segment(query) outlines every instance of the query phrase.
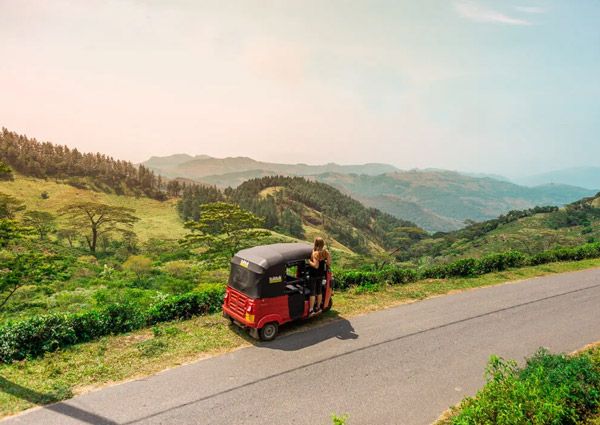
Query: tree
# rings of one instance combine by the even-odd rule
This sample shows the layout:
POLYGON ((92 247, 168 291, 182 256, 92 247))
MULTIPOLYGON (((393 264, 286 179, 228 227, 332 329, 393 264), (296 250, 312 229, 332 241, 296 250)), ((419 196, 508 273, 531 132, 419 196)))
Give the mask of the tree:
POLYGON ((35 285, 40 284, 57 277, 66 269, 65 263, 58 257, 37 252, 12 253, 5 251, 1 253, 0 262, 2 265, 0 269, 0 311, 18 289, 26 285, 35 285))
POLYGON ((185 237, 183 242, 189 246, 199 246, 205 249, 203 254, 207 257, 215 259, 228 259, 244 246, 248 245, 260 238, 270 233, 260 228, 263 224, 263 220, 250 212, 243 209, 237 205, 223 202, 216 202, 202 205, 200 217, 197 222, 187 222, 186 227, 192 232, 185 237))
POLYGON ((300 216, 291 210, 287 209, 282 212, 280 222, 279 229, 288 234, 297 238, 304 238, 304 231, 301 220, 300 216))
POLYGON ((13 219, 18 212, 25 210, 25 206, 21 201, 14 197, 0 192, 0 219, 2 218, 13 219))
POLYGON ((0 160, 0 181, 9 181, 14 179, 11 167, 7 165, 7 164, 0 160))
POLYGON ((99 236, 111 233, 119 233, 124 234, 131 231, 134 223, 140 219, 133 214, 134 210, 129 208, 112 206, 106 204, 88 201, 70 204, 60 210, 61 214, 66 217, 72 229, 80 229, 84 231, 86 241, 91 252, 95 254, 99 236))
MULTIPOLYGON (((19 225, 19 223, 15 220, 8 219, 4 218, 0 218, 0 248, 4 248, 12 241, 23 237, 28 234, 28 230, 19 225)), ((1 262, 0 265, 1 268, 1 262)))
POLYGON ((79 234, 77 230, 72 228, 62 228, 57 231, 57 236, 59 240, 67 240, 69 247, 73 248, 73 243, 77 238, 79 234))
POLYGON ((24 216, 23 223, 27 226, 32 227, 36 231, 40 238, 40 240, 44 240, 48 234, 55 230, 55 219, 54 215, 44 211, 27 211, 24 216))

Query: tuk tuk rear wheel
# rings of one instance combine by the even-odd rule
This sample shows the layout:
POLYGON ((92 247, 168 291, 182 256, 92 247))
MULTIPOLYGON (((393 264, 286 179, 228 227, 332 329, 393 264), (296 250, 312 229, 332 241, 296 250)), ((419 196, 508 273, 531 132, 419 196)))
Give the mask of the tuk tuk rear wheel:
POLYGON ((330 298, 328 304, 323 310, 325 312, 330 311, 333 305, 333 301, 332 298, 330 298))
POLYGON ((273 340, 276 336, 278 332, 278 323, 276 322, 270 322, 266 324, 260 329, 259 330, 259 336, 262 341, 269 341, 273 340))

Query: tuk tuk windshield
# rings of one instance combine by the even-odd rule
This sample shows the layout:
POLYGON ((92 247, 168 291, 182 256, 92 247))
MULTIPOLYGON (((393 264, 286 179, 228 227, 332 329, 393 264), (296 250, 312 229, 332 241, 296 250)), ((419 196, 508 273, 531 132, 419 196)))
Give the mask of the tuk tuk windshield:
POLYGON ((260 274, 255 273, 248 269, 239 265, 232 264, 231 267, 229 279, 229 286, 253 298, 259 298, 259 283, 263 276, 260 274))

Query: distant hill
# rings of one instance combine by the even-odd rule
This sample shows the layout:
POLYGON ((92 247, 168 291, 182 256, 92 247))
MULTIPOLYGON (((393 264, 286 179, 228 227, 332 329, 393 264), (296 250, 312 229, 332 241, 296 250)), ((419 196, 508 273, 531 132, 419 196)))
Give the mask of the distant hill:
POLYGON ((259 161, 246 157, 215 158, 204 156, 193 157, 183 154, 166 157, 153 157, 142 164, 166 177, 181 177, 209 182, 223 188, 232 185, 229 183, 259 176, 276 175, 305 176, 330 172, 341 173, 351 173, 373 175, 396 171, 397 167, 387 164, 372 163, 351 165, 343 165, 332 163, 320 165, 272 163, 259 161))
POLYGON ((429 231, 447 231, 464 227, 465 220, 481 221, 494 218, 511 210, 519 210, 541 205, 562 205, 596 193, 590 190, 572 186, 551 184, 531 188, 489 178, 474 178, 457 172, 438 170, 410 170, 374 176, 327 173, 313 177, 318 180, 336 187, 367 205, 413 222, 429 231))
POLYGON ((154 156, 149 159, 144 163, 147 167, 158 170, 167 169, 175 167, 183 163, 197 159, 206 159, 211 157, 204 155, 193 156, 186 154, 175 154, 170 156, 160 157, 154 156))
POLYGON ((222 188, 238 186, 250 179, 277 176, 302 176, 331 185, 368 206, 376 208, 402 219, 410 221, 429 231, 450 231, 465 227, 465 220, 483 221, 494 218, 511 210, 525 209, 540 205, 562 205, 593 194, 593 190, 562 184, 545 184, 535 187, 525 187, 510 182, 502 176, 471 175, 465 173, 436 169, 401 171, 390 165, 384 164, 345 165, 331 164, 319 165, 267 163, 244 157, 216 158, 178 154, 168 157, 154 157, 142 164, 162 175, 169 177, 183 177, 222 188))
POLYGON ((491 220, 472 224, 462 229, 447 233, 439 233, 430 238, 424 238, 398 254, 404 259, 421 259, 426 256, 439 261, 448 261, 463 257, 478 257, 483 255, 511 250, 515 250, 532 255, 545 250, 560 247, 576 246, 588 242, 600 242, 600 192, 594 196, 584 198, 560 208, 554 207, 537 207, 532 209, 512 212, 491 220))
POLYGON ((533 175, 521 178, 515 179, 517 183, 529 186, 533 186, 550 183, 572 185, 594 190, 600 190, 600 167, 577 167, 558 170, 540 174, 533 175))
POLYGON ((297 237, 311 239, 318 235, 323 235, 354 251, 363 253, 376 252, 395 247, 394 231, 401 229, 408 229, 415 235, 425 235, 424 231, 411 222, 397 218, 373 208, 367 208, 359 202, 327 184, 311 181, 301 177, 285 177, 279 176, 252 179, 244 183, 231 192, 226 192, 230 198, 244 207, 266 218, 268 228, 297 237))

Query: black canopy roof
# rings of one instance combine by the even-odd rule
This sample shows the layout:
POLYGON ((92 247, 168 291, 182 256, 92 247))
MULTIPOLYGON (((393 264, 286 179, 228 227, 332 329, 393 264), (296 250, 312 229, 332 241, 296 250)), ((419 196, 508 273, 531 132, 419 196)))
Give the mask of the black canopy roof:
POLYGON ((241 260, 245 260, 259 267, 264 270, 296 260, 309 259, 312 252, 312 246, 305 243, 278 243, 276 244, 258 246, 242 250, 237 253, 232 260, 232 263, 239 264, 241 260))

